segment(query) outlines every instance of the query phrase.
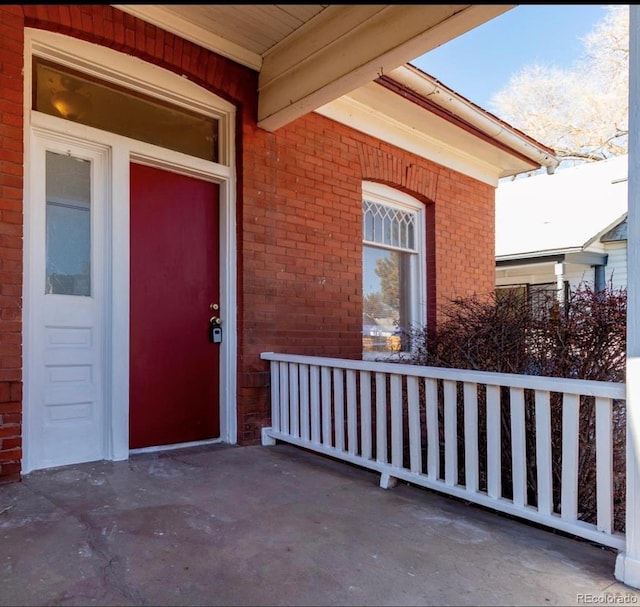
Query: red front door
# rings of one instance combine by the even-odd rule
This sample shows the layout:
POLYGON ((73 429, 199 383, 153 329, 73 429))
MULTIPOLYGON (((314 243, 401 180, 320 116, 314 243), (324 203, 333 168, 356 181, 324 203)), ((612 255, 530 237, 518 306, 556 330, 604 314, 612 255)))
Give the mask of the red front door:
POLYGON ((211 311, 210 304, 219 304, 218 186, 202 180, 132 163, 130 179, 131 208, 130 227, 130 364, 129 447, 138 448, 219 438, 219 344, 209 341, 209 318, 220 313, 211 311))

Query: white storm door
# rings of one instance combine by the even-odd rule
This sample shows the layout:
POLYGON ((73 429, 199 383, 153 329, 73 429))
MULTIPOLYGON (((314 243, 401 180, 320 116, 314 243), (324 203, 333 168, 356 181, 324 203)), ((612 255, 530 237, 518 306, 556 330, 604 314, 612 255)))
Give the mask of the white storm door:
POLYGON ((106 193, 107 149, 53 135, 34 135, 33 142, 31 189, 28 223, 28 289, 26 323, 27 343, 25 349, 27 426, 26 471, 107 458, 108 443, 105 386, 106 284, 107 250, 106 193))

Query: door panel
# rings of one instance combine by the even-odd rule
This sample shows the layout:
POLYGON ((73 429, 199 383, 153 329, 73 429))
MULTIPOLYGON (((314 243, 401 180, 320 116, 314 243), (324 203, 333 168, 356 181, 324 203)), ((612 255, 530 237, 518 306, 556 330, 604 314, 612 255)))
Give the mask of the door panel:
POLYGON ((130 326, 129 441, 130 449, 219 438, 219 345, 209 342, 210 303, 219 303, 218 186, 212 183, 155 168, 132 163, 130 181, 131 205, 130 230, 130 326))

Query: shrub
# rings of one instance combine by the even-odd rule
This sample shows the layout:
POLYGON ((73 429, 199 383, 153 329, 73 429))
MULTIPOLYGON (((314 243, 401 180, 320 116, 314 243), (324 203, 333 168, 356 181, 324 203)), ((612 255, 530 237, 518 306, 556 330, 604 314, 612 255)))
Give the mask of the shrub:
POLYGON ((601 291, 596 291, 586 283, 570 292, 565 302, 560 303, 550 294, 533 308, 515 291, 496 291, 491 294, 451 300, 442 311, 438 330, 414 329, 410 337, 415 348, 407 363, 424 365, 545 376, 624 382, 626 359, 626 289, 609 286, 601 291))
MULTIPOLYGON (((415 349, 406 363, 433 366, 511 373, 618 382, 624 382, 626 369, 626 288, 615 288, 610 284, 603 290, 597 291, 587 284, 570 291, 563 303, 552 295, 537 301, 535 307, 514 291, 500 290, 490 294, 452 300, 441 312, 439 325, 436 331, 417 329, 409 334, 415 349)), ((595 405, 592 398, 584 397, 581 402, 579 435, 579 507, 581 520, 596 522, 595 465, 595 405)), ((625 403, 616 402, 613 410, 614 470, 614 528, 622 531, 624 527, 625 472, 624 467, 625 431, 625 403)), ((562 406, 561 394, 551 394, 554 508, 560 512, 562 406)), ((534 401, 532 392, 525 397, 529 503, 535 506, 536 496, 534 401)), ((503 453, 510 453, 511 434, 508 390, 503 390, 502 405, 502 427, 503 453)), ((511 458, 505 457, 502 472, 505 497, 511 497, 511 458)), ((481 412, 479 420, 482 432, 485 421, 481 412)))

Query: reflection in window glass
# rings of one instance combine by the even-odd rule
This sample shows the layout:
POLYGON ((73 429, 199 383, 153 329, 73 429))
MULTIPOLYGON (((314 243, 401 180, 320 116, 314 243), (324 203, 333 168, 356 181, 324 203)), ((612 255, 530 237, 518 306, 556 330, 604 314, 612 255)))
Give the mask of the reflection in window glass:
POLYGON ((84 296, 91 296, 91 232, 90 203, 91 199, 90 176, 91 162, 70 156, 47 151, 46 156, 46 276, 45 293, 50 294, 58 294, 84 296))
POLYGON ((408 328, 409 308, 409 254, 370 246, 363 246, 363 336, 366 351, 380 352, 397 351, 402 350, 402 328, 408 328))

